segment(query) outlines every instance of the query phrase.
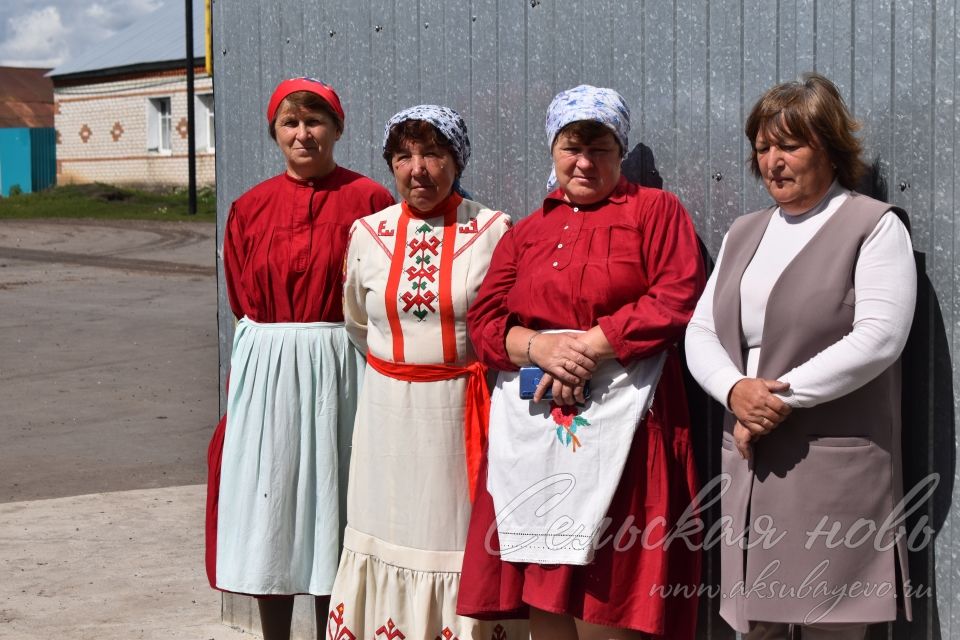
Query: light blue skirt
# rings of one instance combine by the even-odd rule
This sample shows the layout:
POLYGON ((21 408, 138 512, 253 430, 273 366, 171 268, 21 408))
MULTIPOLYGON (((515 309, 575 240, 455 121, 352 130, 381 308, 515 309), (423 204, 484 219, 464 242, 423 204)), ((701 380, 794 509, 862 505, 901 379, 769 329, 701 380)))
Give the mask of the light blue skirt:
POLYGON ((258 323, 243 317, 236 329, 231 360, 226 429, 222 461, 217 534, 217 582, 220 589, 247 594, 329 594, 335 578, 346 515, 346 488, 354 417, 364 359, 350 342, 341 323, 258 323))

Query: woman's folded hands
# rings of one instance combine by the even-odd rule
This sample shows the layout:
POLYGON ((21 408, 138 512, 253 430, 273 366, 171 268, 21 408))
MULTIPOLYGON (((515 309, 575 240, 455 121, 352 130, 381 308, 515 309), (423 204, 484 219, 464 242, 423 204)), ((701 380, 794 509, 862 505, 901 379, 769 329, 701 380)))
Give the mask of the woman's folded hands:
POLYGON ((588 333, 571 333, 540 333, 534 336, 530 345, 530 360, 545 372, 533 398, 535 402, 541 401, 548 389, 552 389, 554 403, 561 405, 568 405, 585 402, 584 385, 593 375, 601 359, 601 354, 590 344, 591 338, 588 333))
POLYGON ((768 433, 778 426, 792 412, 792 407, 779 398, 774 394, 786 392, 790 386, 788 382, 758 378, 743 378, 732 387, 728 399, 728 406, 737 419, 734 429, 733 435, 736 446, 742 457, 746 459, 750 459, 750 442, 768 433))

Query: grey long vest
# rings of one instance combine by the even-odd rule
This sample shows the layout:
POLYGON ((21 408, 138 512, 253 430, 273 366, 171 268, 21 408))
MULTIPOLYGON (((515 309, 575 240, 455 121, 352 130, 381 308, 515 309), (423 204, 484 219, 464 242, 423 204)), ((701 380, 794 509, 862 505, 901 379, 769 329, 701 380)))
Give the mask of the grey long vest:
MULTIPOLYGON (((735 418, 727 412, 723 437, 722 470, 731 481, 721 500, 722 515, 735 536, 745 533, 742 544, 721 542, 721 616, 737 630, 747 632, 749 620, 794 623, 880 622, 895 619, 898 590, 895 566, 898 557, 903 578, 908 576, 902 522, 884 525, 902 496, 900 429, 900 360, 864 386, 840 398, 808 409, 797 409, 771 433, 754 442, 752 461, 741 460, 731 436, 735 418), (833 537, 817 534, 837 529, 833 537)), ((854 192, 782 272, 768 299, 757 377, 775 379, 830 346, 852 330, 855 298, 854 275, 860 248, 885 212, 896 208, 854 192)), ((772 208, 745 215, 734 222, 728 235, 712 304, 718 338, 733 362, 745 372, 740 319, 740 283, 773 214, 772 208)))

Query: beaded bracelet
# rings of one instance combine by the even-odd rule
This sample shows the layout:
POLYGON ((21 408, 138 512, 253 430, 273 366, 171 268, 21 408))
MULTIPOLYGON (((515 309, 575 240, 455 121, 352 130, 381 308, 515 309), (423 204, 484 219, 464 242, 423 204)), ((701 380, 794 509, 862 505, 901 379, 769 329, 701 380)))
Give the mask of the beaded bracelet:
POLYGON ((535 331, 530 337, 527 344, 526 351, 526 357, 527 361, 533 364, 530 354, 530 352, 533 340, 540 335, 540 332, 535 331))

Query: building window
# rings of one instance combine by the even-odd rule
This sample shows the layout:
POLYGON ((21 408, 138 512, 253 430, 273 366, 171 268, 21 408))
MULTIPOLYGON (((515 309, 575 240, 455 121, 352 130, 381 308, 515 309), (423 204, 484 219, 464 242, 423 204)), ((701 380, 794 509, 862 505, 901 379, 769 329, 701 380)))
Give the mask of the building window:
POLYGON ((196 150, 203 151, 213 152, 215 148, 214 123, 214 103, 213 94, 198 94, 195 101, 196 137, 196 150))
POLYGON ((147 150, 168 154, 171 150, 171 126, 172 120, 171 101, 169 97, 162 98, 149 98, 147 104, 147 150))

